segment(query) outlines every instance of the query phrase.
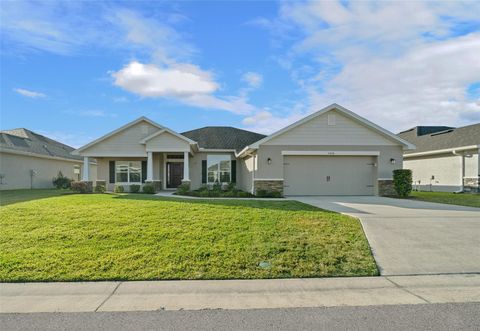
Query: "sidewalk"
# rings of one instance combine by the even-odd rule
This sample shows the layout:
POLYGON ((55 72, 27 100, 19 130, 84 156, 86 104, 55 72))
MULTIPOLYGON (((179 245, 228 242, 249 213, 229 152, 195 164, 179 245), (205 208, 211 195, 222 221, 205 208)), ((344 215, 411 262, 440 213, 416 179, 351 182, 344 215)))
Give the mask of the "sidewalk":
POLYGON ((54 312, 136 311, 167 310, 232 309, 315 307, 384 305, 462 302, 480 302, 480 274, 453 275, 403 276, 375 277, 255 280, 159 281, 55 283, 0 283, 0 313, 54 312))

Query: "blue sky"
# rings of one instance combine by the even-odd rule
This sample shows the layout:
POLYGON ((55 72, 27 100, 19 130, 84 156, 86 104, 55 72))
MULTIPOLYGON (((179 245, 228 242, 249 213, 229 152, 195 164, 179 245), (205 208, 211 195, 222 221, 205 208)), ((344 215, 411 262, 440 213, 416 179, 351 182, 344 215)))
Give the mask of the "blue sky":
POLYGON ((373 1, 285 2, 25 2, 0 2, 1 72, 0 129, 25 127, 77 147, 143 115, 179 132, 207 125, 229 125, 266 133, 274 131, 314 111, 336 102, 395 132, 417 125, 466 125, 480 121, 480 5, 476 2, 377 2, 373 1))

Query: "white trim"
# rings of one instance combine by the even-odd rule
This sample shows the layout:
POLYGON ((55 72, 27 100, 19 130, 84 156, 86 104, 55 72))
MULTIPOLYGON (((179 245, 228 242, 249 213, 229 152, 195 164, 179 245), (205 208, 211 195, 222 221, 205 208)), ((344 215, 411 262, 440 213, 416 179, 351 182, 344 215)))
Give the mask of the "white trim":
POLYGON ((121 127, 103 136, 79 148, 72 152, 73 155, 79 155, 80 152, 106 139, 132 126, 143 121, 144 121, 158 128, 159 129, 164 129, 164 127, 157 123, 143 116, 133 121, 128 123, 121 127))
MULTIPOLYGON (((20 151, 1 148, 0 149, 0 153, 12 154, 17 155, 27 156, 54 160, 70 162, 80 164, 84 163, 82 159, 74 160, 76 159, 69 159, 60 157, 44 155, 35 153, 20 151)), ((90 164, 94 165, 98 164, 94 161, 90 161, 90 164)))
POLYGON ((190 152, 190 150, 188 149, 168 149, 162 148, 161 150, 153 149, 146 149, 146 152, 177 152, 181 153, 186 152, 190 152))
POLYGON ((89 181, 89 157, 85 156, 84 159, 83 165, 83 169, 82 180, 85 181, 89 181))
POLYGON ((377 151, 282 151, 281 154, 286 156, 291 155, 296 155, 303 156, 301 155, 310 156, 379 156, 381 152, 377 151))
MULTIPOLYGON (((111 158, 123 157, 132 158, 146 158, 147 156, 147 152, 143 153, 135 153, 131 154, 119 153, 95 153, 81 154, 84 156, 94 157, 111 158)), ((155 152, 157 151, 152 151, 155 152)))
POLYGON ((248 147, 253 148, 259 148, 260 145, 294 128, 311 120, 312 119, 332 110, 336 110, 340 112, 348 117, 352 118, 358 121, 362 124, 395 141, 399 143, 405 147, 405 149, 415 149, 415 146, 407 141, 399 137, 393 133, 373 123, 362 117, 339 105, 334 103, 288 126, 256 142, 248 147))
POLYGON ((196 142, 172 130, 168 128, 164 127, 163 129, 156 132, 142 139, 139 143, 144 144, 148 141, 159 135, 160 135, 166 132, 171 134, 177 137, 178 138, 183 140, 189 143, 190 144, 197 144, 196 142))
POLYGON ((188 152, 184 152, 183 173, 183 181, 190 181, 189 174, 189 154, 188 152))
POLYGON ((146 181, 153 181, 153 153, 151 152, 147 152, 147 172, 146 181))
POLYGON ((282 178, 255 178, 254 181, 284 181, 284 179, 282 178))
POLYGON ((449 153, 457 151, 471 150, 475 149, 480 148, 480 145, 472 145, 468 146, 460 147, 444 149, 422 152, 406 154, 403 155, 404 158, 414 157, 418 156, 422 156, 440 154, 449 153))
POLYGON ((199 152, 218 152, 223 153, 227 152, 231 153, 235 153, 237 151, 234 149, 213 149, 199 148, 199 152))

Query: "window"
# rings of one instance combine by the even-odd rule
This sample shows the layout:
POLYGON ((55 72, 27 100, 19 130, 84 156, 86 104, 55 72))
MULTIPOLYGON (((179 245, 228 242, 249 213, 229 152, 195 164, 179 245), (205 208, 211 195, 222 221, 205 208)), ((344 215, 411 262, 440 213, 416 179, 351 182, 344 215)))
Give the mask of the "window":
POLYGON ((116 183, 141 183, 141 161, 116 161, 116 183))
POLYGON ((231 180, 231 163, 229 155, 207 155, 207 183, 213 183, 217 182, 222 183, 229 183, 231 180))

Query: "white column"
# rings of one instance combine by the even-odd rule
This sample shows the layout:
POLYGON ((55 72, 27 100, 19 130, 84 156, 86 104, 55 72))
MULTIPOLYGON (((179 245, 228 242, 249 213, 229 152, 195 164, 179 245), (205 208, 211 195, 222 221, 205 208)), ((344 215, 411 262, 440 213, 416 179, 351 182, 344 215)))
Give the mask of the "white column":
POLYGON ((89 181, 89 157, 85 156, 84 158, 83 173, 82 180, 85 181, 89 181))
POLYGON ((147 152, 147 176, 146 181, 153 181, 153 153, 151 152, 147 152))
POLYGON ((189 181, 189 152, 184 152, 184 161, 183 176, 183 180, 185 181, 189 181))

